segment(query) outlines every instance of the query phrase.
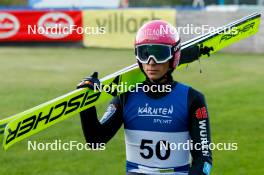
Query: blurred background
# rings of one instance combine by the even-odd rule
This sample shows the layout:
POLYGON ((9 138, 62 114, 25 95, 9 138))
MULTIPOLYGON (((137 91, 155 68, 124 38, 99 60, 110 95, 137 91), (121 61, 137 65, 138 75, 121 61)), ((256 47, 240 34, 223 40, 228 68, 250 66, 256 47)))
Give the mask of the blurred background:
MULTIPOLYGON (((150 0, 110 0, 106 2, 105 0, 90 1, 86 0, 62 0, 58 1, 46 0, 4 0, 0 2, 1 17, 0 15, 0 45, 39 45, 62 45, 92 47, 114 48, 132 48, 135 34, 140 25, 148 20, 157 19, 165 19, 180 28, 184 26, 186 30, 180 31, 182 40, 183 41, 208 32, 208 30, 202 33, 198 33, 190 30, 203 26, 206 30, 210 27, 218 27, 233 21, 254 12, 264 13, 264 0, 214 0, 150 0), (52 34, 48 27, 54 27, 62 31, 64 27, 72 25, 78 27, 91 28, 82 34, 80 30, 67 31, 71 34, 61 35, 52 34), (36 32, 39 27, 49 34, 34 34, 32 31, 36 32), (100 31, 98 31, 100 27, 104 28, 106 34, 100 36, 100 31), (126 40, 122 37, 126 35, 126 40), (116 39, 113 42, 112 37, 116 39)), ((232 52, 252 52, 263 53, 264 42, 262 38, 264 39, 263 22, 258 35, 227 48, 225 51, 232 52)))
MULTIPOLYGON (((135 63, 133 48, 133 42, 137 29, 146 22, 153 19, 165 19, 177 27, 186 27, 190 29, 197 27, 218 27, 229 23, 255 12, 260 12, 264 15, 264 0, 136 0, 57 0, 0 0, 0 119, 8 117, 64 94, 75 89, 76 84, 84 77, 90 74, 94 71, 98 71, 101 77, 135 63), (86 33, 76 30, 70 31, 69 26, 86 29, 86 33), (52 31, 51 27, 56 28, 56 32, 52 31)), ((264 73, 263 69, 264 61, 264 25, 262 21, 259 30, 256 35, 234 44, 204 60, 199 64, 195 62, 189 65, 188 69, 182 69, 174 72, 175 80, 188 84, 203 92, 207 99, 211 120, 212 140, 216 143, 238 143, 238 151, 213 151, 214 162, 212 175, 262 175, 264 171, 263 163, 264 132, 263 125, 264 73), (203 73, 198 73, 201 68, 203 73)), ((28 151, 28 141, 47 142, 58 140, 63 142, 76 141, 84 143, 79 117, 77 115, 54 126, 15 145, 7 151, 0 150, 0 174, 19 175, 29 175, 33 174, 48 175, 72 175, 79 174, 96 175, 107 174, 114 175, 125 174, 125 150, 123 129, 108 143, 105 151, 28 151)), ((186 32, 182 31, 181 36, 183 42, 204 33, 186 32)), ((108 103, 98 105, 98 113, 101 117, 108 103)))

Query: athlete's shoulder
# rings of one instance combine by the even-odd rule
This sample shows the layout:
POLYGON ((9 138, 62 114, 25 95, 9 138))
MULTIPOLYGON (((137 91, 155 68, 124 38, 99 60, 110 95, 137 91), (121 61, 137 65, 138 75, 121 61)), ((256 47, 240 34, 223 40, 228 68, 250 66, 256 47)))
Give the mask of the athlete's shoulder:
POLYGON ((189 89, 188 96, 188 104, 189 108, 202 106, 206 106, 206 102, 204 94, 198 90, 193 88, 194 87, 190 87, 189 89))
POLYGON ((188 101, 192 102, 192 101, 196 100, 203 101, 205 100, 204 94, 200 91, 196 89, 191 86, 180 82, 176 82, 177 85, 182 87, 188 89, 188 101))
POLYGON ((192 87, 182 82, 176 81, 174 80, 172 84, 176 86, 176 85, 179 86, 185 87, 188 88, 192 87))
POLYGON ((123 93, 118 96, 114 98, 116 103, 118 103, 119 106, 123 108, 125 105, 129 96, 130 96, 132 92, 128 91, 124 93, 123 93))
POLYGON ((175 87, 176 86, 179 90, 179 88, 184 89, 188 92, 191 91, 189 90, 193 88, 192 87, 184 83, 176 81, 173 82, 173 87, 175 87))
POLYGON ((189 96, 197 97, 204 98, 204 94, 200 91, 192 87, 189 87, 189 96))

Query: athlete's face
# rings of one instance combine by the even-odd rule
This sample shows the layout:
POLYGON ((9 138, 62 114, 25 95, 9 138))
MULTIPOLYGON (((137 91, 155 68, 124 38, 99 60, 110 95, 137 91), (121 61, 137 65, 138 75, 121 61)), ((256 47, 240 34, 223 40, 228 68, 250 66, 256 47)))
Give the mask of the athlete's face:
POLYGON ((166 74, 169 68, 169 62, 161 63, 157 64, 152 58, 147 64, 142 64, 143 68, 144 71, 150 80, 154 81, 159 79, 166 74))

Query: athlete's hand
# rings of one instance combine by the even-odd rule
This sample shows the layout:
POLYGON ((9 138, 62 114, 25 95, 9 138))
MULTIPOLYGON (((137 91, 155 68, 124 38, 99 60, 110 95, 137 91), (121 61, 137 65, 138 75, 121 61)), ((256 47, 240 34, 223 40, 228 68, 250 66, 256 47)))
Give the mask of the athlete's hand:
POLYGON ((95 88, 96 90, 95 85, 99 87, 100 87, 100 80, 98 78, 98 72, 94 72, 91 76, 86 77, 77 85, 77 89, 82 88, 88 88, 94 90, 95 88))

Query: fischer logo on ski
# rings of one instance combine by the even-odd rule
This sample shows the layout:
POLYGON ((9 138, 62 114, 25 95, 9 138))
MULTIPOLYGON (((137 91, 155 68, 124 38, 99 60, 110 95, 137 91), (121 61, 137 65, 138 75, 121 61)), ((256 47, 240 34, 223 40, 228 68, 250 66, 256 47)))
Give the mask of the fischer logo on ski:
POLYGON ((99 92, 89 95, 89 92, 86 92, 72 98, 67 101, 64 101, 58 104, 53 106, 46 113, 42 111, 37 114, 39 115, 33 115, 29 117, 18 123, 16 129, 14 130, 8 129, 8 135, 5 142, 7 144, 16 138, 17 138, 27 133, 32 130, 36 129, 37 128, 39 123, 44 123, 44 125, 53 122, 59 118, 63 115, 65 115, 77 110, 78 109, 88 105, 96 101, 99 97, 101 93, 99 92))

